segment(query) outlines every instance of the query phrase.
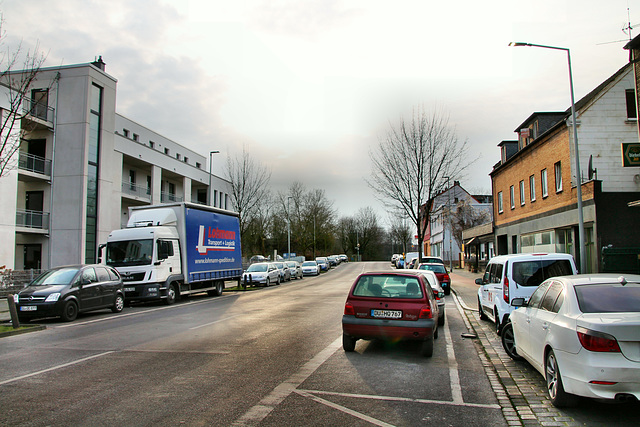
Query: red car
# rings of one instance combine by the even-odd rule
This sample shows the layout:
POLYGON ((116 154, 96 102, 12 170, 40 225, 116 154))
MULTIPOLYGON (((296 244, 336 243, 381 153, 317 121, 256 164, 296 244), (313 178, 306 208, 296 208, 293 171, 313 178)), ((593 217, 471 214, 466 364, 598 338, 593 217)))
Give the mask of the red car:
POLYGON ((433 271, 436 275, 440 284, 444 291, 446 295, 449 295, 451 290, 451 281, 450 277, 446 268, 443 264, 437 263, 422 263, 418 265, 417 269, 433 271))
POLYGON ((438 308, 435 296, 431 287, 424 276, 416 271, 405 270, 400 272, 371 272, 362 274, 357 278, 352 286, 346 301, 342 320, 343 332, 343 349, 347 352, 354 351, 357 339, 415 340, 422 341, 422 354, 427 357, 432 357, 434 339, 437 338, 438 308))

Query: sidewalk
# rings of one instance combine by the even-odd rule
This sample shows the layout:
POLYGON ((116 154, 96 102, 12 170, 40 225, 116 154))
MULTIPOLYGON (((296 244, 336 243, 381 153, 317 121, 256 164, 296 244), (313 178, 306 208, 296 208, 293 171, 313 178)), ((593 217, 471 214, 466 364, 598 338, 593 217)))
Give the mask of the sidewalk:
POLYGON ((5 298, 0 298, 0 323, 2 323, 7 322, 11 320, 7 299, 5 298))

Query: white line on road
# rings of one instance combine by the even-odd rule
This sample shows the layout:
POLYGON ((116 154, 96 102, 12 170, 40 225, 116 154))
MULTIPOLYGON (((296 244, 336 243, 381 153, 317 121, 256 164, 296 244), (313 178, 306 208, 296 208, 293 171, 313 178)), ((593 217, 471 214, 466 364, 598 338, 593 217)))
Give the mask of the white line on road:
POLYGON ((230 316, 222 319, 201 325, 189 328, 191 330, 193 330, 208 326, 221 322, 240 316, 242 314, 238 314, 236 315, 230 316))
POLYGON ((66 367, 80 363, 89 360, 110 354, 116 351, 109 351, 94 355, 74 361, 42 370, 10 379, 2 381, 0 381, 0 385, 2 385, 17 381, 34 376, 66 367))
POLYGON ((257 425, 272 412, 275 407, 279 404, 323 364, 341 345, 342 341, 342 336, 341 336, 326 347, 310 360, 294 374, 285 381, 277 386, 257 404, 251 408, 232 425, 237 426, 252 426, 257 425))
POLYGON ((446 322, 445 333, 447 357, 449 362, 449 368, 451 389, 453 401, 456 404, 464 403, 462 393, 457 363, 453 346, 450 329, 450 322, 446 322))

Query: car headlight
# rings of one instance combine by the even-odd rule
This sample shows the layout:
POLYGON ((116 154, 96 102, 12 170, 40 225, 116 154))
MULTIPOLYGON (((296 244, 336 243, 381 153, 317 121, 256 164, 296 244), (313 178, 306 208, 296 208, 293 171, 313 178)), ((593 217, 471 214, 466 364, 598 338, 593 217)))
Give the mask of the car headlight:
POLYGON ((52 293, 46 298, 45 302, 54 302, 58 301, 59 297, 60 297, 60 293, 52 293))
POLYGON ((14 301, 15 303, 19 303, 19 294, 14 294, 14 301))

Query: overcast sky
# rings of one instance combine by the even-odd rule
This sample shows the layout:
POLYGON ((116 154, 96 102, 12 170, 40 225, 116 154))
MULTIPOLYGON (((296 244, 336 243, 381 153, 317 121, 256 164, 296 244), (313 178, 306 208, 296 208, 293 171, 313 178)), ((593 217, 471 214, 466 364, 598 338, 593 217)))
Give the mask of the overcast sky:
POLYGON ((383 210, 363 178, 370 174, 369 154, 392 123, 418 106, 445 111, 460 140, 468 140, 470 158, 478 158, 465 177, 459 177, 462 186, 471 192, 491 193, 489 173, 499 158, 498 142, 515 138, 514 129, 535 111, 564 111, 570 104, 566 53, 538 48, 508 47, 510 40, 571 48, 576 101, 628 62, 628 53, 623 48, 629 32, 622 31, 630 23, 640 29, 640 0, 501 0, 495 1, 363 0, 1 0, 0 7, 4 18, 5 48, 22 44, 28 49, 38 45, 48 55, 47 66, 87 63, 102 55, 108 73, 118 79, 117 112, 207 157, 210 150, 221 150, 214 160, 214 173, 222 174, 227 155, 235 156, 245 146, 252 156, 272 169, 272 188, 283 191, 294 181, 300 181, 308 188, 323 188, 341 216, 352 215, 362 206, 383 210))

